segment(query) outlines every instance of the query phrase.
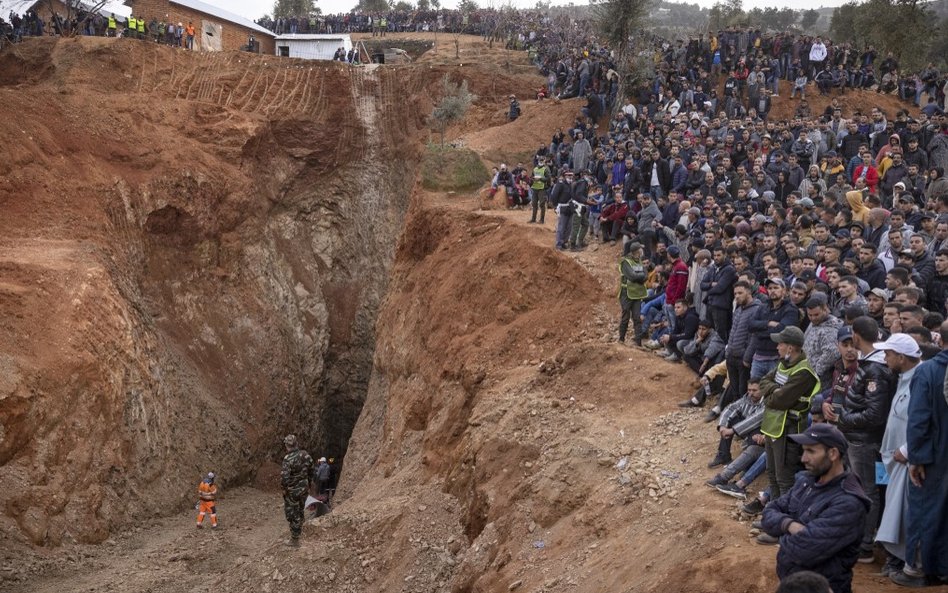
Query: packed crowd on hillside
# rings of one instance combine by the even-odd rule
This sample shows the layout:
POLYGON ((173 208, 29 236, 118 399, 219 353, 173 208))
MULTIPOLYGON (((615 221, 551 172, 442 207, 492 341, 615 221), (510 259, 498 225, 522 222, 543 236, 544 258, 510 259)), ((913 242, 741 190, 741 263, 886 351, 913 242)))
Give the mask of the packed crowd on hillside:
POLYGON ((9 27, 5 27, 6 23, 0 17, 0 31, 8 28, 11 41, 19 42, 25 37, 51 35, 63 35, 65 31, 75 31, 78 35, 93 36, 123 37, 150 41, 193 50, 196 29, 193 23, 174 22, 153 16, 147 19, 134 14, 124 19, 113 14, 105 15, 78 10, 69 20, 55 13, 47 21, 32 9, 21 16, 11 11, 9 27))
POLYGON ((278 34, 333 33, 383 33, 448 31, 479 35, 492 33, 499 29, 516 30, 528 27, 536 29, 535 24, 549 21, 550 17, 538 10, 506 10, 481 9, 466 13, 450 9, 403 11, 393 10, 383 13, 361 13, 355 12, 324 15, 302 15, 274 18, 267 16, 257 20, 258 24, 278 34))
MULTIPOLYGON (((923 109, 888 113, 867 101, 863 110, 844 110, 836 96, 818 113, 806 101, 807 93, 836 93, 851 86, 882 90, 876 77, 898 72, 896 60, 812 37, 733 30, 669 43, 655 38, 656 77, 636 101, 620 101, 612 53, 582 27, 544 30, 529 46, 548 82, 536 97, 583 98, 586 103, 570 128, 552 130, 550 143, 539 147, 531 163, 499 164, 492 175, 491 196, 504 195, 509 208, 529 208, 529 223, 546 224, 547 208, 555 212, 555 248, 581 251, 592 241, 619 249, 619 342, 631 341, 691 370, 701 385, 681 407, 709 407, 705 420, 717 427, 718 451, 707 467, 716 470, 706 484, 725 494, 746 500, 742 512, 760 516, 758 543, 780 545, 777 564, 780 578, 808 569, 824 575, 836 593, 850 592, 853 565, 884 560, 882 571, 896 584, 915 587, 936 583, 948 576, 948 404, 944 384, 948 350, 948 204, 948 138, 943 75, 921 75, 912 91, 898 78, 905 101, 922 101, 923 109), (767 117, 780 94, 795 107, 789 119, 767 117), (759 495, 751 494, 751 484, 765 473, 767 485, 759 495)), ((510 119, 518 117, 523 107, 511 96, 510 119)))

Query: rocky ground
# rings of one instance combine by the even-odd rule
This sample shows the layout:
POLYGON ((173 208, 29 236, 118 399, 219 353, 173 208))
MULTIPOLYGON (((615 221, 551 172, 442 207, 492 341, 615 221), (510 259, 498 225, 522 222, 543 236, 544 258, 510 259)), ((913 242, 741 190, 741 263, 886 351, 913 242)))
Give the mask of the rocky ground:
MULTIPOLYGON (((569 125, 580 101, 535 104, 522 92, 524 118, 504 123, 504 95, 536 86, 539 77, 516 73, 525 56, 485 47, 477 38, 463 38, 460 61, 444 46, 408 67, 372 71, 268 72, 264 63, 241 66, 237 55, 200 56, 219 76, 204 79, 202 65, 146 50, 90 45, 77 54, 54 50, 54 71, 40 69, 42 51, 0 56, 0 94, 25 114, 53 88, 59 90, 68 114, 97 113, 89 103, 107 100, 76 83, 93 76, 96 59, 147 66, 110 85, 134 89, 124 113, 144 116, 134 98, 150 107, 156 128, 185 115, 215 141, 204 152, 168 132, 173 149, 120 143, 108 149, 109 172, 73 182, 82 200, 69 200, 60 181, 29 194, 30 176, 12 177, 21 190, 2 194, 6 240, 1 249, 0 303, 9 314, 2 329, 16 347, 0 357, 6 379, 0 380, 0 482, 6 516, 0 571, 3 591, 329 591, 346 592, 616 591, 751 592, 774 590, 774 548, 759 547, 736 502, 704 486, 717 437, 698 412, 675 407, 696 385, 688 369, 614 341, 617 247, 594 246, 580 254, 553 251, 553 213, 542 226, 526 224, 528 214, 485 202, 482 194, 439 194, 411 188, 412 159, 424 133, 402 129, 418 125, 431 100, 426 93, 444 73, 469 80, 480 99, 469 121, 452 131, 452 140, 476 150, 488 163, 528 154, 558 126, 569 125), (111 460, 132 463, 137 452, 121 400, 88 414, 89 385, 114 385, 115 394, 126 394, 126 382, 106 383, 94 363, 77 376, 37 343, 62 333, 62 349, 93 330, 59 321, 83 321, 86 309, 68 307, 86 284, 100 289, 89 247, 114 236, 113 228, 88 216, 91 186, 110 194, 124 164, 144 190, 125 191, 139 225, 161 237, 147 252, 160 254, 140 279, 163 316, 173 316, 175 332, 139 321, 175 369, 178 349, 191 354, 211 386, 262 375, 269 378, 213 405, 240 430, 233 451, 222 441, 213 451, 237 467, 254 466, 229 479, 252 486, 222 489, 220 532, 195 530, 192 495, 202 458, 187 448, 157 448, 154 453, 169 472, 145 476, 163 480, 160 490, 138 485, 132 498, 84 497, 111 466, 90 453, 112 443, 111 460), (256 368, 253 357, 274 357, 271 350, 247 348, 227 319, 241 320, 243 299, 268 298, 334 303, 304 324, 329 351, 352 335, 336 318, 358 319, 358 269, 319 288, 302 280, 348 264, 341 256, 316 264, 330 247, 318 219, 344 202, 331 199, 342 191, 312 171, 333 172, 337 161, 389 160, 404 168, 379 170, 406 191, 397 238, 391 236, 389 274, 379 301, 362 412, 352 434, 335 511, 307 523, 300 549, 283 547, 286 529, 269 445, 288 422, 281 415, 305 397, 280 382, 296 368, 279 357, 256 368), (146 163, 161 172, 182 157, 202 176, 243 158, 256 158, 253 169, 225 168, 212 181, 282 178, 265 196, 314 185, 330 189, 289 209, 284 201, 265 208, 234 189, 199 210, 158 190, 146 163), (247 273, 272 288, 223 302, 209 298, 218 283, 187 292, 175 284, 182 267, 180 252, 164 248, 194 234, 215 237, 209 277, 240 283, 247 273), (266 253, 235 214, 256 208, 281 220, 281 233, 267 227, 298 283, 265 275, 271 265, 237 265, 243 251, 266 263, 266 253), (55 545, 29 522, 41 518, 64 534, 85 532, 68 521, 84 513, 100 522, 96 546, 63 538, 55 545), (68 431, 60 457, 43 454, 68 417, 36 412, 60 404, 84 420, 68 431), (319 134, 302 113, 326 111, 321 117, 344 117, 346 142, 319 134), (179 310, 220 310, 211 329, 193 328, 179 310), (56 477, 76 457, 85 460, 82 489, 56 477), (343 88, 363 113, 343 116, 332 89, 343 88), (221 234, 204 230, 225 212, 239 220, 221 234), (17 198, 28 194, 56 216, 42 215, 17 198), (66 399, 54 386, 69 378, 78 399, 66 399), (112 510, 107 521, 95 503, 105 498, 112 510), (279 160, 265 159, 277 146, 288 147, 279 160), (175 470, 183 454, 195 467, 175 470), (249 418, 233 411, 237 405, 249 406, 249 418), (325 94, 311 85, 331 79, 325 94), (47 242, 66 232, 69 244, 47 242), (24 431, 26 418, 41 436, 24 431), (287 246, 308 244, 304 253, 287 246)), ((62 108, 49 99, 45 127, 25 121, 20 132, 45 143, 32 151, 16 140, 14 165, 56 168, 73 154, 95 154, 106 147, 61 145, 50 118, 62 108)), ((169 421, 215 435, 214 422, 168 397, 169 421)), ((874 566, 857 567, 856 591, 893 591, 874 566)), ((135 299, 120 291, 115 307, 135 311, 135 299)), ((122 234, 140 246, 142 230, 130 225, 122 234)), ((207 261, 194 255, 184 268, 195 274, 207 261)), ((18 138, 9 117, 5 137, 18 138)), ((386 200, 362 189, 366 200, 386 200)))

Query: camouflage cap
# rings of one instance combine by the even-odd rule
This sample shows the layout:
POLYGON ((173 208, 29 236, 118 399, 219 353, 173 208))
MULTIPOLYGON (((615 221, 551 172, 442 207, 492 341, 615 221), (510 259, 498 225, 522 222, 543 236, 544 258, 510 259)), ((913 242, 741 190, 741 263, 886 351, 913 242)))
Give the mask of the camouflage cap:
POLYGON ((294 434, 290 434, 285 437, 283 441, 285 446, 293 448, 297 446, 297 439, 294 434))

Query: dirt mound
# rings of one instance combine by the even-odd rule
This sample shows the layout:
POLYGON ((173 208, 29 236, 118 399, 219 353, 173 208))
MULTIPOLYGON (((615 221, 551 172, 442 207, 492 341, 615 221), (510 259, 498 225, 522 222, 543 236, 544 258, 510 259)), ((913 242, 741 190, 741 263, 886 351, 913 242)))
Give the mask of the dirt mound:
MULTIPOLYGON (((891 120, 895 120, 896 111, 903 110, 913 114, 918 114, 918 109, 909 103, 903 101, 894 95, 882 94, 871 90, 853 89, 847 89, 841 95, 837 90, 826 96, 820 94, 814 84, 807 86, 807 101, 813 116, 821 115, 834 98, 838 98, 844 117, 851 117, 856 110, 867 116, 873 107, 879 107, 891 120)), ((773 98, 771 110, 769 114, 769 119, 789 119, 793 117, 800 101, 800 95, 790 99, 791 82, 781 81, 780 96, 773 98)))

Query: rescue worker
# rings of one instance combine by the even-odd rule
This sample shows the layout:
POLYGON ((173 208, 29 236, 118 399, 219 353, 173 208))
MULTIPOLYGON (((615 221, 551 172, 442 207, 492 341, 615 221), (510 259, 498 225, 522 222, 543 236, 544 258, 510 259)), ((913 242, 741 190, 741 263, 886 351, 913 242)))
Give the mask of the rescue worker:
POLYGON ((116 37, 117 23, 114 14, 110 14, 108 18, 108 24, 106 36, 110 37, 116 37))
POLYGON ((281 473, 281 486, 283 490, 284 506, 284 513, 290 527, 291 537, 287 545, 295 547, 299 546, 299 538, 301 534, 304 515, 305 501, 308 494, 314 464, 310 455, 304 450, 299 448, 295 435, 287 435, 284 440, 284 445, 287 453, 283 459, 281 473))
POLYGON ((318 487, 318 495, 328 494, 331 475, 331 468, 325 457, 320 457, 314 472, 318 487))
MULTIPOLYGON (((787 438, 789 434, 799 434, 807 428, 807 414, 810 409, 813 396, 820 391, 819 379, 807 360, 803 351, 804 337, 802 330, 795 326, 788 326, 778 333, 771 333, 769 338, 776 343, 780 360, 777 367, 760 380, 760 388, 765 404, 764 416, 761 431, 766 437, 765 446, 772 501, 791 491, 794 483, 794 477, 801 463, 802 449, 798 443, 787 438)), ((763 532, 758 538, 758 542, 764 544, 776 544, 776 538, 763 532)))
POLYGON ((215 501, 218 490, 215 484, 215 474, 210 471, 200 483, 198 488, 199 502, 199 513, 197 519, 197 528, 203 528, 203 522, 207 514, 210 514, 212 528, 216 529, 218 526, 215 501))
POLYGON ((529 223, 537 223, 537 214, 539 208, 540 214, 539 223, 543 225, 547 206, 547 188, 549 187, 551 175, 550 170, 547 166, 545 157, 539 157, 537 166, 533 170, 533 181, 531 186, 532 192, 531 201, 532 215, 529 223))
POLYGON ((133 15, 129 15, 127 19, 127 27, 124 36, 129 37, 129 38, 134 37, 135 33, 137 30, 137 20, 133 15))
POLYGON ((144 19, 140 18, 136 20, 137 30, 137 38, 141 40, 145 40, 146 28, 144 19))
POLYGON ((641 305, 647 294, 647 290, 644 284, 648 274, 648 270, 642 260, 643 246, 637 242, 630 242, 625 254, 620 261, 620 288, 618 296, 621 308, 621 314, 619 330, 619 341, 624 343, 630 319, 633 323, 634 339, 637 346, 642 346, 641 311, 641 305))

